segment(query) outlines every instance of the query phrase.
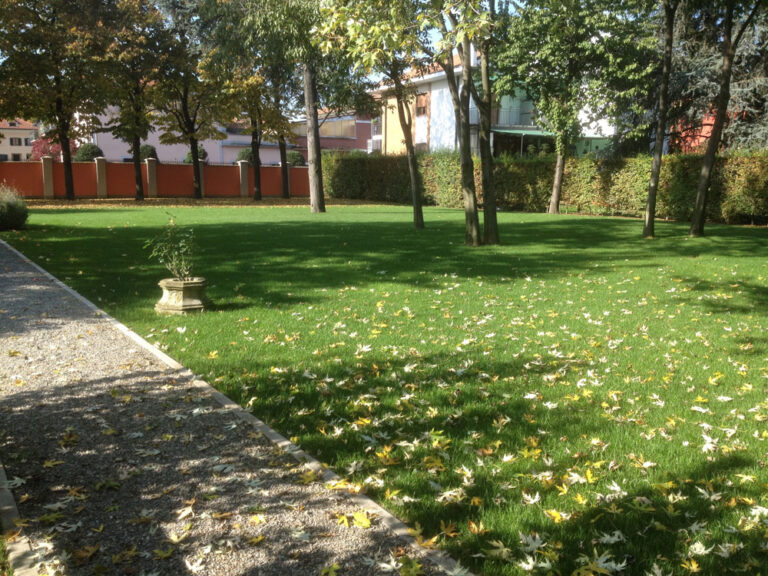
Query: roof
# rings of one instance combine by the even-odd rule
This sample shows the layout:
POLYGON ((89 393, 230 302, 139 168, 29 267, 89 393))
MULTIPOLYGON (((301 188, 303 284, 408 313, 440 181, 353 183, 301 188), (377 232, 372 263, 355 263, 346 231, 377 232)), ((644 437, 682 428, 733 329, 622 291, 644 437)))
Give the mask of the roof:
POLYGON ((21 130, 34 130, 38 129, 38 125, 20 118, 8 120, 0 120, 0 130, 12 130, 16 129, 21 130), (16 124, 15 126, 10 125, 12 122, 16 124))
POLYGON ((528 136, 554 136, 553 133, 544 131, 539 129, 529 129, 507 128, 491 128, 491 131, 495 133, 528 136))

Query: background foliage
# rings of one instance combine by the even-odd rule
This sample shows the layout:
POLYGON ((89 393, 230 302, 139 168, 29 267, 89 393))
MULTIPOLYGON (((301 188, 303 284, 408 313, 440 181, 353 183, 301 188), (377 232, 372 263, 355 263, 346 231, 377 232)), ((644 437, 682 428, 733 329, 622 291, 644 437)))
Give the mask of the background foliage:
MULTIPOLYGON (((592 157, 572 158, 567 162, 563 187, 564 209, 585 214, 641 217, 645 206, 651 161, 651 156, 639 156, 634 158, 598 159, 592 157)), ((323 177, 330 197, 401 203, 408 203, 410 199, 406 160, 405 156, 384 156, 361 153, 325 153, 323 164, 323 177)), ((768 222, 768 165, 765 155, 731 155, 718 159, 715 167, 708 216, 712 221, 747 224, 763 224, 768 222)), ((554 156, 523 159, 507 157, 496 158, 494 165, 494 179, 499 208, 505 210, 536 212, 546 211, 552 185, 554 156)), ((690 218, 696 190, 690 183, 695 182, 701 163, 700 155, 674 155, 666 157, 662 169, 657 214, 662 219, 685 220, 690 218)), ((425 204, 456 208, 461 206, 460 167, 458 154, 443 152, 419 156, 425 204)), ((476 170, 476 183, 479 199, 483 201, 479 166, 476 170)))

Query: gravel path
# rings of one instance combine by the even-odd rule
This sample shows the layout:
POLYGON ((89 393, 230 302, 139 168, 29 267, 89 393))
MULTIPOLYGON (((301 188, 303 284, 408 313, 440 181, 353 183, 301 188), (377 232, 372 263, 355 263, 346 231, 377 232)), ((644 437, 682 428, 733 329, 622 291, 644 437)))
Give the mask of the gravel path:
MULTIPOLYGON (((43 573, 77 575, 94 574, 169 575, 187 574, 268 576, 273 575, 358 575, 399 573, 397 566, 418 560, 427 575, 465 572, 443 555, 419 548, 403 533, 405 527, 365 497, 327 488, 335 476, 295 450, 289 443, 178 365, 147 348, 151 347, 93 308, 0 242, 0 455, 8 480, 0 483, 0 492, 11 490, 21 518, 2 529, 18 533, 10 546, 18 575, 43 573)), ((12 510, 4 505, 6 524, 12 510)))

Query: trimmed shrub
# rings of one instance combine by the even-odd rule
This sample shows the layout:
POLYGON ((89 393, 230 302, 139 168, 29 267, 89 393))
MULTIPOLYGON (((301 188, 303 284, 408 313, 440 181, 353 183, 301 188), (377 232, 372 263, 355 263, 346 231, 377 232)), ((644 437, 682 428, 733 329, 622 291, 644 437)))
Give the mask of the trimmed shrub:
POLYGON ((148 144, 141 145, 139 150, 140 156, 141 161, 145 161, 149 158, 158 159, 158 155, 155 146, 148 144))
POLYGON ((251 148, 247 147, 248 148, 242 148, 238 153, 236 157, 236 162, 243 161, 247 161, 253 163, 253 156, 251 148))
POLYGON ((19 229, 23 228, 28 218, 28 209, 24 200, 16 190, 4 184, 0 184, 0 230, 19 229))
POLYGON ((72 159, 75 162, 87 162, 92 161, 96 158, 103 157, 103 152, 96 144, 90 143, 85 143, 75 153, 72 159))
MULTIPOLYGON (((198 157, 199 161, 205 163, 208 158, 208 154, 206 150, 201 146, 203 145, 198 145, 198 157)), ((191 150, 187 152, 187 154, 183 162, 186 164, 191 164, 193 163, 191 150)))
POLYGON ((286 154, 286 161, 289 166, 304 166, 306 163, 301 153, 296 150, 288 150, 286 154))
MULTIPOLYGON (((567 159, 562 194, 563 209, 588 214, 642 217, 645 208, 652 157, 645 155, 632 158, 600 159, 590 156, 567 159)), ((368 155, 361 152, 323 154, 323 175, 328 194, 333 197, 409 204, 411 200, 406 156, 368 155)), ((732 223, 763 224, 768 222, 768 162, 765 155, 738 155, 718 158, 713 172, 706 216, 713 221, 732 223)), ((494 160, 494 182, 498 207, 508 211, 544 212, 548 208, 555 168, 554 155, 529 158, 501 157, 494 160)), ((657 200, 657 218, 687 221, 691 217, 702 158, 698 155, 672 155, 664 157, 657 200)), ((437 152, 418 156, 425 204, 454 208, 462 207, 459 155, 453 152, 437 152)), ((478 201, 482 202, 481 167, 479 160, 475 158, 475 179, 478 201)))

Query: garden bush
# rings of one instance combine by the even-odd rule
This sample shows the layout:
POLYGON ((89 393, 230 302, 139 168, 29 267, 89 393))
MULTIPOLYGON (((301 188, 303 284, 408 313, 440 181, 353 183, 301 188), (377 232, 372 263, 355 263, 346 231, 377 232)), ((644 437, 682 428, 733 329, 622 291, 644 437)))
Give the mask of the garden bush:
POLYGON ((148 144, 144 144, 140 146, 139 152, 141 161, 145 161, 149 158, 158 159, 158 155, 155 146, 148 144))
MULTIPOLYGON (((198 145, 198 158, 201 163, 205 163, 208 158, 208 154, 206 150, 201 146, 203 145, 198 145)), ((191 150, 187 152, 187 153, 184 159, 183 163, 187 164, 191 164, 193 163, 191 150)))
POLYGON ((0 184, 0 230, 19 229, 23 228, 28 218, 28 209, 24 200, 16 190, 4 184, 0 184))
POLYGON ((306 163, 301 153, 295 150, 289 150, 286 154, 286 161, 289 166, 304 166, 306 163))
POLYGON ((90 143, 84 144, 77 150, 72 159, 75 162, 89 162, 99 157, 103 157, 103 152, 96 144, 90 143))
POLYGON ((252 150, 249 146, 248 148, 242 148, 238 153, 235 162, 244 161, 253 162, 253 157, 252 150))
MULTIPOLYGON (((567 159, 561 200, 564 208, 586 214, 642 217, 645 208, 652 157, 643 155, 631 158, 601 159, 590 156, 567 159)), ((369 155, 363 152, 324 153, 323 174, 329 196, 333 197, 404 203, 410 203, 410 185, 406 156, 369 155)), ((764 224, 768 221, 768 163, 765 154, 718 157, 713 173, 707 211, 709 220, 730 223, 764 224)), ((528 158, 500 157, 494 160, 494 183, 498 207, 507 211, 546 212, 550 199, 555 162, 554 155, 545 155, 528 158)), ((686 221, 691 218, 701 162, 700 155, 671 155, 664 158, 657 201, 657 218, 686 221)), ((458 208, 462 206, 460 163, 455 152, 437 152, 418 156, 424 203, 445 207, 458 208)), ((475 158, 475 179, 478 201, 482 203, 481 164, 475 158)))

